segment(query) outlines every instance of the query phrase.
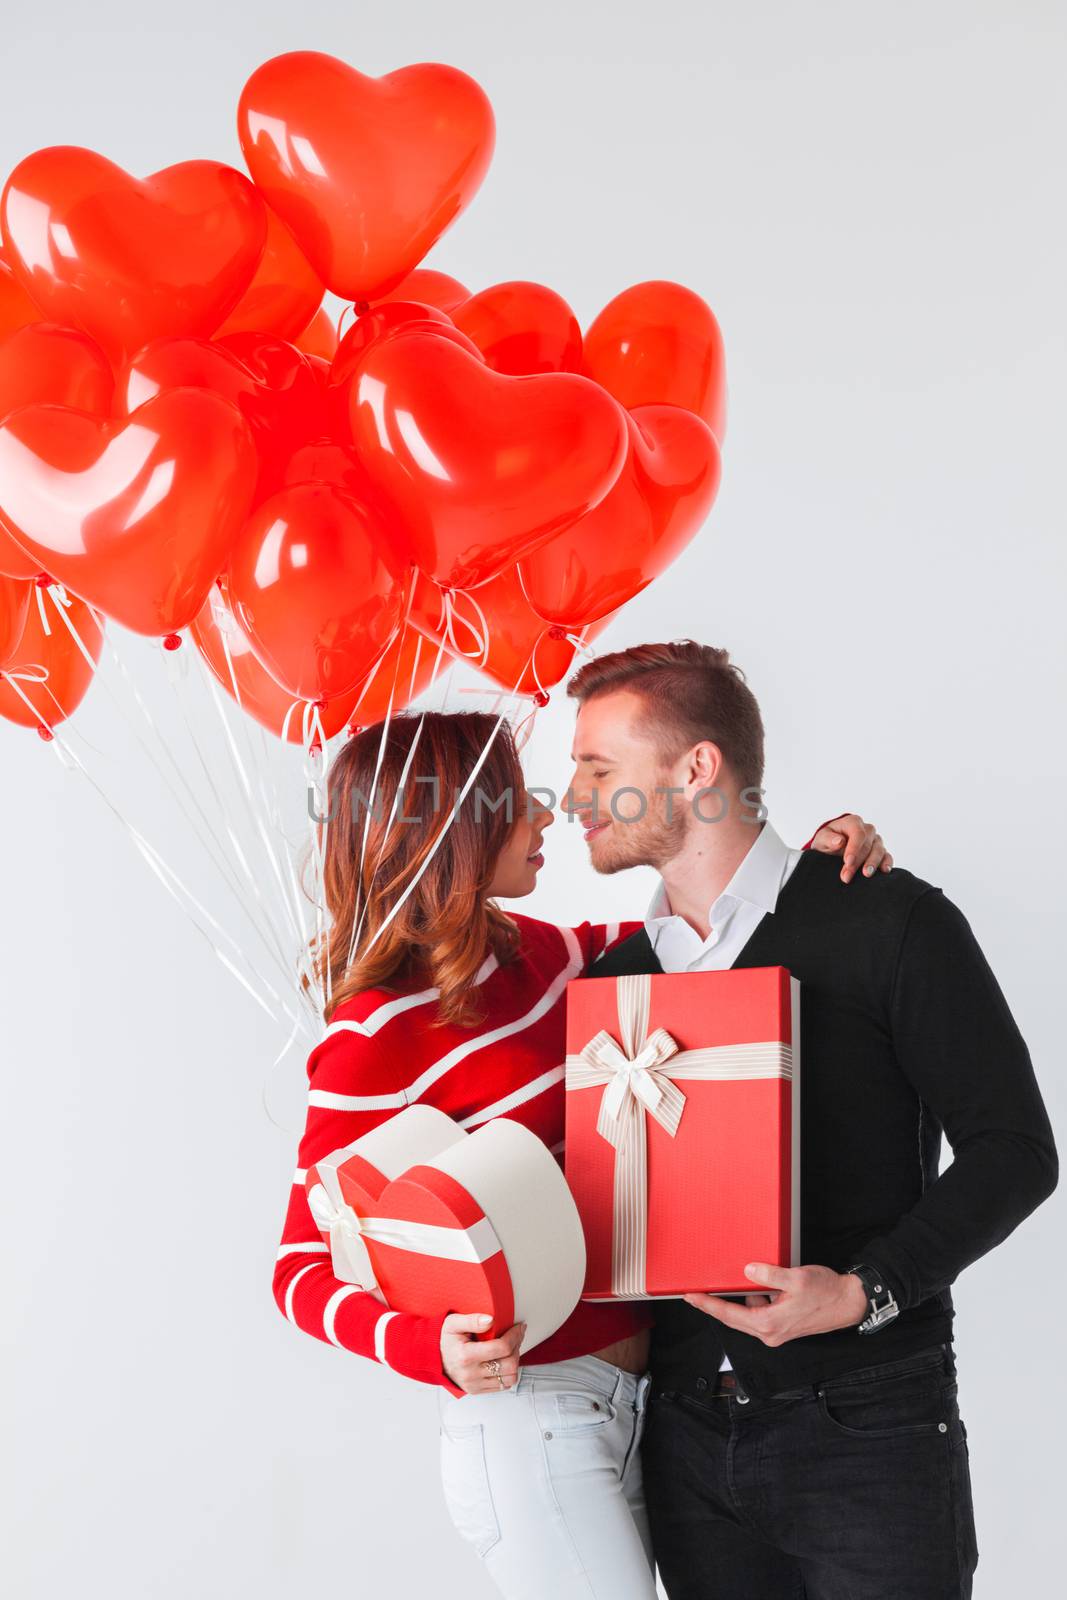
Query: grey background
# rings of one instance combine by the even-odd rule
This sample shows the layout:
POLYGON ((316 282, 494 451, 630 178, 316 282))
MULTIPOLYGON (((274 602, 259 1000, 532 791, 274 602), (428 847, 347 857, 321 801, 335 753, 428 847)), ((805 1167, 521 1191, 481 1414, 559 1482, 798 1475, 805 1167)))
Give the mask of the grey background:
MULTIPOLYGON (((762 701, 769 736, 768 801, 778 830, 798 844, 824 815, 855 807, 879 823, 899 862, 941 886, 966 910, 1029 1041, 1050 1108, 1062 1131, 1063 653, 1063 14, 1050 0, 895 5, 560 4, 222 6, 194 0, 170 9, 102 0, 21 8, 5 25, 0 95, 5 170, 33 148, 62 141, 92 145, 139 174, 193 155, 238 160, 233 107, 249 70, 283 48, 321 47, 376 75, 419 58, 458 64, 482 82, 498 112, 498 152, 479 198, 428 259, 476 288, 510 276, 545 280, 569 298, 584 323, 623 285, 656 275, 683 280, 711 300, 726 331, 732 402, 723 490, 704 534, 602 640, 603 648, 683 634, 730 646, 762 701)), ((277 1314, 269 1284, 301 1120, 303 1049, 267 1072, 285 1037, 235 984, 138 858, 112 814, 31 733, 0 728, 5 886, 3 1012, 3 1541, 10 1592, 24 1600, 207 1596, 344 1592, 489 1596, 491 1587, 446 1520, 437 1477, 433 1393, 298 1334, 277 1314)), ((969 1427, 981 1556, 976 1594, 1048 1584, 1060 1567, 1064 1212, 1060 1193, 957 1285, 961 1406, 969 1427)), ((649 875, 593 880, 576 830, 558 822, 532 910, 555 920, 642 914, 649 875)), ((141 794, 140 764, 109 699, 95 692, 77 722, 111 794, 148 808, 159 849, 185 859, 179 821, 141 794)), ((531 782, 564 776, 572 713, 558 693, 528 747, 531 782)), ((169 700, 156 645, 124 639, 160 717, 169 700)), ((298 800, 302 778, 291 761, 278 769, 298 800)))

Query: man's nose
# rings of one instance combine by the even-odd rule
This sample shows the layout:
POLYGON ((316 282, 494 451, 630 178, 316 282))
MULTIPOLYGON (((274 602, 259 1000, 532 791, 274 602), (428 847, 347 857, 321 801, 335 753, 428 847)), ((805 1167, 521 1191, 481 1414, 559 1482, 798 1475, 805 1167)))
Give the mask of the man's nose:
POLYGON ((565 813, 571 813, 580 810, 583 806, 588 805, 588 794, 583 792, 583 788, 587 788, 580 783, 576 769, 564 794, 562 802, 562 808, 565 813))

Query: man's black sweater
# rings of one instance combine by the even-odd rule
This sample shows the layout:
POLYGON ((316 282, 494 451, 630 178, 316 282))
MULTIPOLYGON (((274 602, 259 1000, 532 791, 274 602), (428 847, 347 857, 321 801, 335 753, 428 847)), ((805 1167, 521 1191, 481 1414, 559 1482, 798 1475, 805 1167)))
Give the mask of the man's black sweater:
MULTIPOLYGON (((1058 1162, 1052 1132, 1026 1046, 964 914, 941 891, 901 868, 842 884, 838 859, 807 850, 732 966, 785 966, 801 983, 801 1261, 843 1271, 860 1262, 873 1265, 902 1308, 900 1316, 870 1336, 851 1328, 793 1339, 775 1348, 730 1328, 680 1299, 657 1301, 652 1351, 654 1381, 685 1392, 714 1377, 724 1350, 748 1393, 764 1395, 914 1352, 951 1338, 954 1312, 949 1286, 966 1266, 1000 1243, 1057 1186, 1058 1162), (942 1129, 955 1157, 942 1175, 938 1174, 942 1129)), ((643 928, 596 963, 591 976, 662 971, 643 928)))

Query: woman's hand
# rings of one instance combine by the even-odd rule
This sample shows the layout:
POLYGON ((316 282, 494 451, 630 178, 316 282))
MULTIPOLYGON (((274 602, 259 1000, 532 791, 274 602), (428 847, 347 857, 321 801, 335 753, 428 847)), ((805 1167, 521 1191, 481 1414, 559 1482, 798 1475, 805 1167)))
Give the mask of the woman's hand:
POLYGON ((874 825, 866 822, 855 813, 841 815, 822 825, 810 841, 810 848, 826 853, 844 855, 844 862, 840 875, 842 882, 849 883, 861 866, 865 876, 871 876, 877 869, 888 873, 894 863, 874 825))
POLYGON ((487 1314, 464 1315, 453 1313, 446 1316, 442 1325, 441 1342, 442 1368, 454 1384, 470 1395, 513 1387, 516 1381, 519 1367, 518 1352, 526 1327, 525 1323, 515 1324, 496 1340, 476 1340, 475 1334, 484 1332, 493 1319, 487 1314), (501 1385, 495 1372, 489 1372, 485 1364, 494 1360, 499 1361, 499 1377, 504 1381, 501 1385))

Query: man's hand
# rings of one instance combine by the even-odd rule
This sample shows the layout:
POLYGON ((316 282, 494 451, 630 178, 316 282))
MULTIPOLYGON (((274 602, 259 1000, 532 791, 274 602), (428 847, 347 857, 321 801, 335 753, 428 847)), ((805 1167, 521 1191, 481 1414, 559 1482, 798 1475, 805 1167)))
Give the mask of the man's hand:
POLYGON ((747 1277, 771 1290, 770 1295, 756 1294, 746 1296, 746 1305, 711 1294, 696 1293, 683 1296, 687 1302, 730 1327, 756 1337, 769 1347, 776 1347, 801 1336, 822 1333, 860 1324, 868 1310, 867 1295, 859 1278, 820 1266, 783 1267, 753 1262, 744 1269, 747 1277))
POLYGON ((871 876, 876 870, 891 871, 893 861, 874 825, 866 822, 856 814, 850 813, 842 815, 821 826, 811 841, 810 848, 831 854, 843 854, 844 861, 840 876, 843 882, 849 883, 858 869, 862 867, 864 875, 871 876))
POLYGON ((470 1394, 488 1392, 513 1387, 517 1381, 519 1364, 518 1351, 527 1327, 525 1323, 515 1324, 496 1340, 478 1340, 474 1334, 485 1331, 493 1319, 487 1314, 471 1315, 452 1313, 443 1319, 441 1335, 442 1369, 459 1388, 470 1394), (500 1383, 496 1374, 488 1372, 485 1363, 498 1359, 500 1383))

